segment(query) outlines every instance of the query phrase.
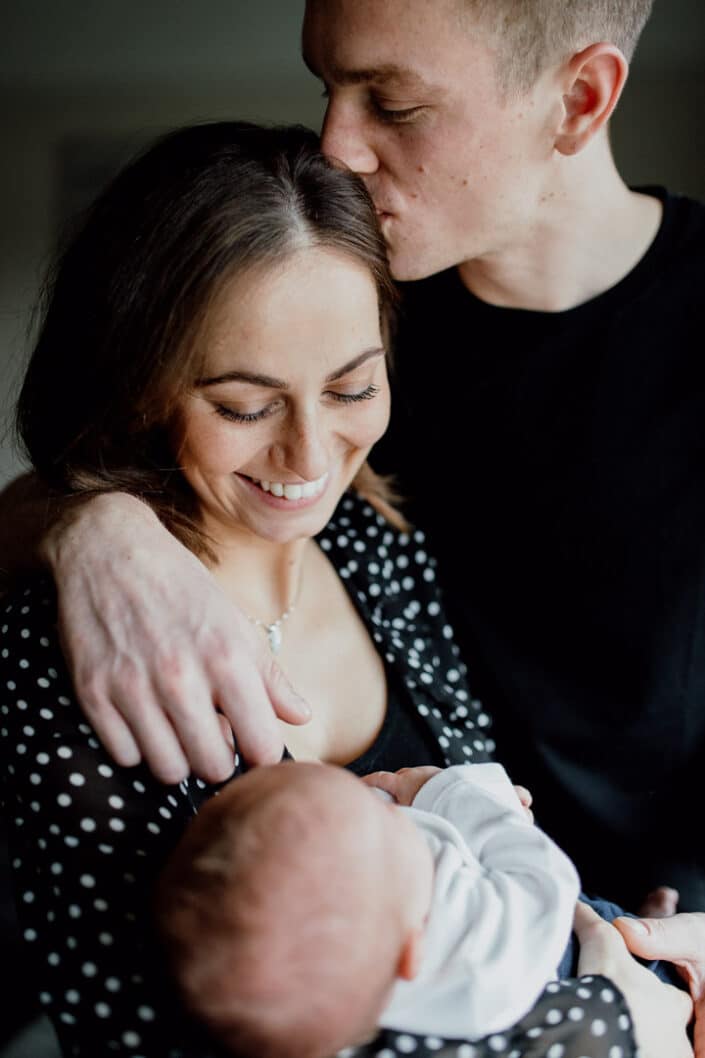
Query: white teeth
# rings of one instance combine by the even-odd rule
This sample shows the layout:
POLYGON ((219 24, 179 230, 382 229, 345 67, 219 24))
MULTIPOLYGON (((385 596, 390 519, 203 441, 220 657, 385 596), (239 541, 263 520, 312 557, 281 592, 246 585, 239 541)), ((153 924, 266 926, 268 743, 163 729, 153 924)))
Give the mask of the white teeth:
POLYGON ((272 482, 254 479, 265 492, 269 492, 276 497, 283 497, 292 501, 315 496, 322 492, 327 482, 328 472, 317 480, 301 483, 288 483, 272 482))

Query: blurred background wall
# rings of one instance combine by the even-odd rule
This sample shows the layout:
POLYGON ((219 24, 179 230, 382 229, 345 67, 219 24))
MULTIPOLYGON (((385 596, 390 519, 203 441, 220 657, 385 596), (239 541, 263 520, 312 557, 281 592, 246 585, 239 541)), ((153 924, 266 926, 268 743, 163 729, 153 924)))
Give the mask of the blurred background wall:
MULTIPOLYGON (((177 124, 219 117, 239 117, 265 121, 299 121, 318 128, 323 109, 319 87, 299 58, 299 29, 305 0, 109 0, 0 0, 0 123, 2 150, 0 183, 0 486, 22 466, 8 431, 10 414, 27 348, 27 332, 39 284, 61 222, 110 175, 113 168, 151 136, 177 124)), ((630 183, 665 183, 673 190, 705 198, 705 0, 656 0, 655 12, 643 38, 612 133, 617 160, 630 183)))

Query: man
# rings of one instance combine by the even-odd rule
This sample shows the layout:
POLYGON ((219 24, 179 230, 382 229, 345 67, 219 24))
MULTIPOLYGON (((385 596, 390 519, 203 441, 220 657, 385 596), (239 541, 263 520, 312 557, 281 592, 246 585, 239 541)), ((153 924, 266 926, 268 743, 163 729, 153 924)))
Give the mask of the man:
MULTIPOLYGON (((705 210, 696 204, 626 188, 612 161, 606 127, 626 81, 628 62, 650 10, 650 0, 565 4, 563 0, 308 0, 303 33, 304 57, 329 94, 322 148, 361 173, 377 205, 395 277, 406 282, 397 354, 399 381, 395 428, 380 462, 394 470, 442 560, 439 570, 474 682, 496 722, 499 753, 516 779, 532 787, 541 824, 575 857, 585 884, 633 907, 654 886, 675 886, 686 909, 705 908, 703 843, 691 840, 682 817, 691 800, 705 733, 702 573, 705 550, 705 494, 702 455, 703 375, 689 335, 697 332, 705 255, 705 210)), ((40 547, 58 580, 64 637, 79 695, 94 726, 120 763, 135 763, 141 753, 160 777, 174 782, 191 767, 209 779, 225 778, 232 762, 212 708, 214 701, 230 719, 242 753, 253 761, 274 761, 282 749, 275 717, 304 723, 307 713, 248 622, 216 593, 205 570, 166 535, 146 507, 122 495, 65 510, 40 547), (112 558, 92 557, 88 541, 97 531, 112 542, 112 558)))

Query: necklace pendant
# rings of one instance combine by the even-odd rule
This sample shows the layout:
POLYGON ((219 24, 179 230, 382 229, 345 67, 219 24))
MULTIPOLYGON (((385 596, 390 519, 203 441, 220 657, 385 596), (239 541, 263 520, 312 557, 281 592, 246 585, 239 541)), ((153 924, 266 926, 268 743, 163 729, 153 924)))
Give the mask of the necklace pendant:
POLYGON ((276 655, 280 650, 282 639, 280 628, 278 622, 276 622, 265 626, 269 644, 272 653, 276 655))

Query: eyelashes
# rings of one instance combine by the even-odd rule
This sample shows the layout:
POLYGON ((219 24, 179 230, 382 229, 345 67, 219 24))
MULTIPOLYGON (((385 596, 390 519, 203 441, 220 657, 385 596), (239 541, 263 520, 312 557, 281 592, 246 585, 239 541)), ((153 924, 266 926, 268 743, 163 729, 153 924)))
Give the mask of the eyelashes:
MULTIPOLYGON (((245 424, 263 421, 278 410, 281 402, 275 402, 256 412, 241 413, 221 404, 215 404, 214 409, 219 416, 233 422, 245 424)), ((372 399, 379 393, 380 387, 374 384, 370 384, 362 391, 347 394, 330 391, 328 395, 338 403, 351 404, 372 399)))

